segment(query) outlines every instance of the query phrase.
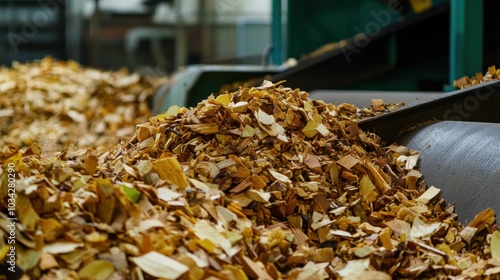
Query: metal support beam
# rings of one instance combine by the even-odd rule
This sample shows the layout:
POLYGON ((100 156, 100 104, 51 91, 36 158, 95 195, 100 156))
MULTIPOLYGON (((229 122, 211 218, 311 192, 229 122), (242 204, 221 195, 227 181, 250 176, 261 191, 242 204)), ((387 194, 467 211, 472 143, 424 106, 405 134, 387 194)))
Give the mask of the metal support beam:
POLYGON ((272 55, 272 63, 276 65, 281 65, 283 61, 283 56, 282 33, 282 0, 272 0, 272 36, 271 40, 273 48, 272 55))
POLYGON ((66 55, 65 53, 67 59, 72 59, 80 62, 82 57, 81 52, 81 38, 83 37, 82 32, 82 17, 81 12, 84 5, 83 1, 66 1, 66 55))
POLYGON ((452 90, 453 81, 465 75, 471 75, 482 71, 483 65, 483 0, 454 0, 450 2, 450 54, 449 64, 450 62, 449 83, 447 89, 452 90))
POLYGON ((180 67, 186 65, 187 61, 188 50, 186 29, 182 12, 181 1, 177 0, 173 2, 176 15, 175 42, 175 50, 174 67, 176 70, 180 67))

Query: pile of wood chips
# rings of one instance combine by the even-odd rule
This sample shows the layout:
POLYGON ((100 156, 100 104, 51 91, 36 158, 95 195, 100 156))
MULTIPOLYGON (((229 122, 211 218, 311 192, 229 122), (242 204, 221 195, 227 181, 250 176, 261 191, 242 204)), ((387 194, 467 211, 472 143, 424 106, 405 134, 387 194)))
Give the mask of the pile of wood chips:
POLYGON ((422 279, 488 279, 500 276, 500 234, 496 229, 494 212, 488 208, 466 226, 459 225, 452 207, 440 198, 438 188, 426 186, 416 168, 419 153, 397 145, 382 147, 379 138, 358 128, 356 111, 309 99, 306 92, 266 82, 261 87, 241 89, 235 92, 206 99, 195 108, 180 108, 176 106, 138 126, 134 134, 104 153, 68 147, 56 153, 41 149, 34 144, 25 151, 11 145, 0 150, 1 176, 0 259, 7 253, 8 218, 12 218, 7 209, 7 166, 16 164, 16 264, 24 273, 23 279, 340 279, 389 279, 393 278, 422 279))
POLYGON ((479 73, 472 77, 465 76, 459 79, 454 81, 453 86, 458 89, 462 89, 475 85, 494 80, 496 80, 500 79, 500 69, 496 69, 496 67, 494 66, 490 66, 485 74, 479 73))
POLYGON ((74 145, 79 148, 94 147, 104 148, 116 145, 120 139, 133 133, 135 125, 147 121, 150 115, 149 103, 156 87, 163 81, 157 78, 141 77, 137 74, 130 74, 125 70, 117 72, 109 72, 86 68, 73 61, 65 62, 46 57, 42 60, 24 64, 14 63, 12 68, 0 67, 0 147, 11 143, 26 148, 37 141, 41 146, 46 142, 60 151, 65 145, 74 145))

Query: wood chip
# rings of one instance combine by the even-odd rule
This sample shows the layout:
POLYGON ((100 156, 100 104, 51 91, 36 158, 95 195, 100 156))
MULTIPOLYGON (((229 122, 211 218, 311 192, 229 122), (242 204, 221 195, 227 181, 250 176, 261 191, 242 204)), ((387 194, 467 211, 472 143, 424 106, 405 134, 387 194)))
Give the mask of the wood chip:
POLYGON ((314 172, 319 173, 323 172, 322 171, 321 165, 317 157, 312 155, 309 155, 304 161, 304 162, 308 167, 310 169, 314 172))
POLYGON ((185 175, 178 161, 175 157, 169 157, 156 160, 153 164, 153 168, 157 171, 161 178, 165 180, 170 183, 174 184, 180 187, 180 188, 184 188, 188 187, 188 183, 185 175))
POLYGON ((488 208, 476 215, 474 219, 470 222, 468 226, 471 227, 478 228, 482 228, 486 225, 490 225, 495 222, 494 221, 495 215, 494 211, 490 208, 488 208))
POLYGON ((290 179, 286 176, 272 169, 269 169, 269 173, 277 180, 284 183, 291 183, 290 179))
POLYGON ((39 266, 42 271, 49 270, 47 269, 57 268, 59 265, 57 261, 52 254, 46 253, 42 253, 40 257, 40 262, 39 266))
POLYGON ((359 159, 352 157, 354 156, 348 155, 347 155, 338 160, 337 163, 345 168, 349 170, 359 163, 359 159))
POLYGON ((417 201, 422 202, 420 203, 428 204, 430 201, 438 196, 441 190, 432 186, 426 190, 421 196, 417 198, 417 201))
POLYGON ((377 188, 379 192, 383 194, 389 191, 391 188, 389 185, 380 174, 376 168, 369 162, 365 162, 368 169, 371 178, 374 184, 377 188))
POLYGON ((171 258, 161 254, 153 251, 139 257, 130 258, 139 268, 148 274, 154 277, 168 279, 178 279, 189 270, 189 267, 171 258))
POLYGON ((369 265, 369 260, 367 257, 366 259, 356 260, 352 260, 348 261, 345 267, 338 271, 338 274, 342 277, 346 277, 360 273, 368 269, 369 265))
POLYGON ((107 261, 103 260, 95 260, 82 267, 78 272, 78 276, 82 279, 101 280, 105 280, 107 279, 113 274, 114 270, 113 264, 107 261))
POLYGON ((467 226, 459 233, 460 235, 466 243, 470 244, 470 243, 472 240, 478 229, 476 228, 467 226))
POLYGON ((214 134, 219 132, 219 127, 217 124, 213 123, 205 123, 201 124, 197 124, 189 125, 184 126, 194 131, 195 132, 205 135, 207 135, 214 134))
POLYGON ((275 123, 275 121, 274 116, 266 114, 265 112, 260 109, 259 109, 257 113, 257 120, 261 123, 266 125, 270 125, 274 123, 275 123))
POLYGON ((305 127, 304 127, 302 131, 306 137, 311 138, 315 136, 318 132, 317 127, 318 129, 319 124, 312 120, 310 120, 305 127))
POLYGON ((269 193, 259 191, 255 190, 248 190, 246 193, 247 197, 248 197, 253 200, 262 203, 268 203, 270 198, 271 198, 271 194, 269 193))
POLYGON ((415 189, 417 184, 417 180, 422 177, 422 174, 418 171, 413 169, 409 171, 405 178, 405 183, 407 188, 411 189, 415 189))
POLYGON ((374 109, 378 111, 379 110, 384 110, 384 101, 381 99, 372 99, 371 102, 374 109))
POLYGON ((243 269, 248 276, 254 279, 271 280, 272 280, 272 277, 261 267, 256 263, 246 256, 242 256, 240 259, 241 264, 243 267, 243 269))
POLYGON ((500 259, 500 232, 498 231, 494 231, 491 238, 491 253, 493 258, 495 258, 500 259))

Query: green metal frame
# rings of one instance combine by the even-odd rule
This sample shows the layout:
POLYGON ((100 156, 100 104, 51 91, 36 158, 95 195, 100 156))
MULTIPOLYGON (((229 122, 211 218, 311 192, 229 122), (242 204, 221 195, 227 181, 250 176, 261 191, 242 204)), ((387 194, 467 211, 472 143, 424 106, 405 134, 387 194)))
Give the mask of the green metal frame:
MULTIPOLYGON (((386 2, 379 0, 311 0, 307 1, 299 0, 288 0, 287 15, 288 20, 287 25, 287 54, 291 57, 299 58, 303 55, 309 53, 326 44, 350 38, 359 33, 363 32, 368 33, 375 32, 374 27, 379 27, 383 28, 400 20, 406 14, 396 13, 386 2)), ((442 0, 435 0, 435 2, 442 2, 442 0)))
MULTIPOLYGON (((272 0, 273 24, 273 63, 278 64, 283 61, 283 53, 287 53, 288 56, 298 58, 327 43, 349 38, 362 31, 368 31, 368 27, 376 21, 382 27, 401 21, 404 17, 414 14, 411 10, 405 14, 388 13, 391 0, 339 0, 335 1, 325 0, 313 0, 309 1, 295 0, 288 0, 287 12, 288 16, 286 44, 281 41, 281 0, 272 0), (287 50, 278 50, 285 45, 287 50), (383 15, 390 15, 387 21, 383 15)), ((483 23, 484 5, 483 0, 432 0, 433 8, 449 2, 450 8, 449 54, 445 57, 426 62, 427 68, 429 63, 434 64, 428 69, 440 69, 438 73, 434 73, 435 77, 441 77, 444 85, 447 79, 449 84, 445 86, 444 90, 453 90, 453 81, 465 75, 472 75, 483 70, 483 23), (443 64, 443 59, 448 58, 449 62, 443 64)), ((405 85, 400 83, 399 90, 415 90, 415 85, 417 78, 426 74, 409 69, 403 76, 415 77, 405 85)), ((375 79, 366 83, 358 83, 355 87, 381 89, 388 83, 393 85, 394 80, 384 81, 375 79)), ((398 49, 392 48, 394 55, 398 49)))
POLYGON ((272 35, 271 41, 273 46, 272 57, 272 63, 276 65, 281 65, 283 61, 283 48, 282 37, 283 39, 282 32, 282 0, 272 0, 272 35))
POLYGON ((484 5, 483 0, 452 0, 450 4, 450 57, 449 84, 446 89, 453 90, 453 81, 465 75, 472 75, 473 73, 482 72, 483 64, 483 13, 484 5))

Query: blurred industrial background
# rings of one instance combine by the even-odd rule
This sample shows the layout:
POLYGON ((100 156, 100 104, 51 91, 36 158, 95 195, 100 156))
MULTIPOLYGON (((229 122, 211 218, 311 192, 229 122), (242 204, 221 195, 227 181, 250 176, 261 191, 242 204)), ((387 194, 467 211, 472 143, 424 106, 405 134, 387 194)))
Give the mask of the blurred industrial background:
POLYGON ((104 69, 118 69, 124 66, 139 72, 163 75, 171 73, 181 66, 198 64, 249 65, 275 64, 280 65, 290 57, 297 59, 327 53, 331 54, 329 58, 322 57, 320 61, 327 61, 328 74, 321 67, 294 81, 301 87, 300 79, 307 80, 316 76, 316 88, 364 90, 427 91, 441 91, 461 76, 481 71, 500 59, 500 39, 497 35, 495 14, 499 7, 498 1, 490 0, 479 1, 461 0, 456 1, 436 0, 317 0, 309 1, 287 0, 94 0, 0 0, 0 64, 10 65, 14 60, 22 62, 41 58, 48 55, 61 59, 73 59, 84 65, 104 69), (354 41, 353 47, 342 47, 342 43, 349 39, 354 41))
POLYGON ((9 65, 14 59, 21 62, 41 58, 47 54, 62 59, 74 59, 85 65, 107 69, 115 69, 125 66, 133 68, 148 66, 155 70, 171 72, 177 66, 187 64, 218 62, 252 63, 261 61, 250 58, 261 52, 270 41, 270 26, 271 8, 269 0, 244 1, 240 0, 212 0, 206 1, 194 0, 174 1, 112 0, 69 0, 65 1, 48 0, 1 0, 0 5, 0 63, 9 65), (237 48, 237 35, 246 36, 240 39, 240 47, 237 48))

